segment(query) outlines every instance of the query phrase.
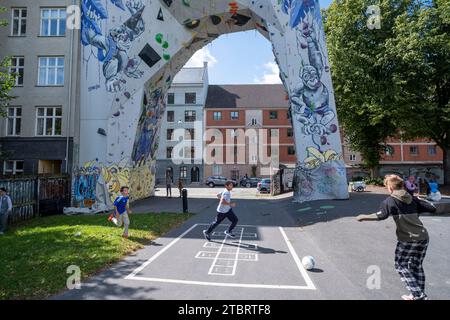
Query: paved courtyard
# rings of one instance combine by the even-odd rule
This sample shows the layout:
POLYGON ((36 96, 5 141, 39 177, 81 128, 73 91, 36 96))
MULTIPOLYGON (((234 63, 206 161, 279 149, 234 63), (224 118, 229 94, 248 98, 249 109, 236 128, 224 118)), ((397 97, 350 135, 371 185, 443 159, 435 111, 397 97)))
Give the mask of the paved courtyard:
MULTIPOLYGON (((231 239, 223 235, 227 221, 216 229, 211 242, 205 241, 201 232, 214 217, 217 201, 213 196, 222 189, 197 188, 189 190, 189 211, 196 214, 181 226, 173 230, 150 245, 83 283, 81 290, 66 291, 55 299, 285 299, 399 299, 407 291, 394 269, 393 260, 396 242, 395 225, 392 219, 380 222, 359 223, 355 219, 356 214, 374 212, 386 195, 374 192, 352 193, 350 200, 338 201, 319 201, 301 204, 293 203, 289 195, 273 199, 257 197, 254 189, 237 189, 234 196, 238 204, 235 211, 240 220, 235 232, 238 237, 231 239), (316 268, 307 272, 299 262, 304 255, 312 255, 316 261, 316 268), (366 284, 373 283, 373 272, 380 273, 380 288, 372 288, 366 284)), ((431 236, 430 246, 424 266, 427 277, 427 292, 431 299, 450 299, 450 215, 426 215, 422 218, 431 236)), ((157 196, 134 204, 133 212, 180 212, 182 207, 180 198, 167 199, 158 192, 157 196)))

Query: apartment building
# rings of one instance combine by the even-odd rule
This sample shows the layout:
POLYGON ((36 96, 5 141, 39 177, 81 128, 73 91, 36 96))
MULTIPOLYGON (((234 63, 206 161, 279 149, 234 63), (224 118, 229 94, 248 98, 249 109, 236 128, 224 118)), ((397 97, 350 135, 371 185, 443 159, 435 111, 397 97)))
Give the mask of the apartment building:
MULTIPOLYGON (((412 175, 429 179, 436 179, 439 183, 443 183, 443 150, 437 146, 435 142, 425 139, 417 139, 413 141, 404 141, 398 138, 389 138, 386 142, 386 147, 381 159, 378 173, 381 177, 387 174, 397 174, 405 177, 412 175)), ((359 153, 352 150, 343 138, 344 143, 343 148, 343 154, 347 169, 347 174, 349 178, 366 176, 370 173, 362 167, 363 163, 363 159, 359 153)))
POLYGON ((4 0, 1 5, 7 8, 7 12, 0 15, 0 19, 6 19, 10 25, 0 28, 0 59, 11 57, 10 71, 16 75, 15 86, 11 92, 16 97, 7 109, 7 116, 0 119, 0 145, 3 163, 0 172, 3 176, 37 174, 56 174, 69 172, 72 166, 74 139, 76 132, 76 117, 77 111, 75 106, 77 85, 78 55, 79 40, 76 33, 66 27, 67 7, 78 2, 71 0, 4 0))
POLYGON ((204 178, 203 161, 204 109, 208 87, 208 72, 207 63, 205 62, 203 67, 191 68, 182 68, 174 78, 171 87, 168 92, 166 100, 167 104, 164 116, 160 131, 156 167, 156 179, 158 184, 164 184, 166 175, 170 176, 173 182, 180 180, 185 184, 198 184, 202 182, 204 178))
POLYGON ((290 116, 288 110, 289 105, 285 90, 282 85, 210 85, 208 91, 205 110, 206 147, 205 154, 205 176, 219 175, 234 179, 238 179, 246 175, 251 176, 265 177, 270 175, 270 169, 277 169, 281 167, 294 167, 296 162, 293 132, 290 116), (279 159, 274 162, 275 157, 279 159))

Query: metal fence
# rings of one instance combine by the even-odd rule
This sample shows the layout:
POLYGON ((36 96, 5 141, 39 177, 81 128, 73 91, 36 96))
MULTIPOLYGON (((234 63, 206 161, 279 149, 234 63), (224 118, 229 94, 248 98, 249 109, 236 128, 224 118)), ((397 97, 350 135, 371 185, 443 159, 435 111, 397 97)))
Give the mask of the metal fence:
POLYGON ((0 187, 5 187, 8 191, 8 193, 11 198, 13 204, 13 208, 12 212, 9 216, 9 223, 14 224, 18 222, 28 220, 35 217, 59 214, 63 213, 63 208, 70 205, 71 188, 70 177, 66 176, 36 176, 38 177, 14 178, 0 179, 0 187))

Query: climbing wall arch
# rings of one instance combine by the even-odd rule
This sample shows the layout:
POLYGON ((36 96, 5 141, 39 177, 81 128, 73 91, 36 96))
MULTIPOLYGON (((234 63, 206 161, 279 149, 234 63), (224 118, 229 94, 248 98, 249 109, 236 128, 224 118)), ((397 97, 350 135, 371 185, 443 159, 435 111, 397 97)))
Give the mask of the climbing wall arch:
POLYGON ((111 206, 111 200, 116 196, 121 185, 130 185, 132 196, 136 199, 149 196, 153 192, 158 131, 165 107, 164 97, 174 77, 195 52, 223 34, 256 29, 272 43, 274 54, 280 69, 280 76, 289 95, 298 161, 294 182, 296 201, 348 198, 345 168, 342 158, 342 151, 323 28, 318 0, 257 0, 226 1, 220 0, 204 1, 182 0, 81 0, 82 22, 81 37, 82 51, 80 91, 80 139, 79 164, 75 171, 78 176, 95 175, 97 205, 111 206))

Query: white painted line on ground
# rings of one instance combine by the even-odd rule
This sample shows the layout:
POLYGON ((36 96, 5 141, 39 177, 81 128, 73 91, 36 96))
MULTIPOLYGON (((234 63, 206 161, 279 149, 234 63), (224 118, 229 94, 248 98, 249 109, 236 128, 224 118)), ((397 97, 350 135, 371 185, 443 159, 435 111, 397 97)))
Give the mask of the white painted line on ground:
POLYGON ((216 256, 208 272, 209 275, 211 275, 216 262, 220 254, 227 239, 227 235, 222 242, 222 243, 218 251, 217 252, 216 256))
MULTIPOLYGON (((258 249, 258 245, 254 244, 241 243, 239 247, 244 248, 250 250, 256 250, 258 249)), ((203 246, 205 248, 218 248, 220 247, 220 243, 214 242, 205 242, 203 246)), ((235 246, 234 244, 230 244, 230 245, 235 246)))
POLYGON ((281 285, 270 285, 256 284, 234 283, 207 282, 199 281, 181 280, 173 279, 155 278, 134 276, 127 279, 132 280, 145 281, 156 282, 169 283, 180 284, 195 285, 210 286, 233 287, 245 288, 266 289, 274 289, 297 290, 312 290, 316 289, 309 286, 303 286, 281 285))
POLYGON ((187 234, 196 227, 197 227, 198 224, 194 225, 179 236, 176 238, 171 242, 164 248, 149 259, 139 267, 134 270, 131 274, 126 277, 125 278, 125 279, 129 279, 134 276, 141 271, 148 265, 151 263, 166 251, 176 243, 187 234))
POLYGON ((306 270, 303 266, 299 258, 294 249, 287 236, 282 227, 278 227, 283 237, 296 264, 306 283, 309 288, 313 290, 316 290, 316 288, 309 276, 306 270))
MULTIPOLYGON (((234 265, 233 266, 233 270, 232 275, 234 276, 235 274, 238 262, 238 258, 240 249, 240 245, 242 241, 242 239, 244 232, 243 233, 244 229, 243 227, 240 234, 240 237, 238 243, 238 248, 236 252, 234 265)), ((256 234, 255 235, 256 237, 256 234)))
MULTIPOLYGON (((238 260, 239 261, 258 261, 257 254, 251 253, 239 253, 238 260)), ((195 257, 195 258, 200 259, 215 259, 216 252, 203 251, 199 251, 195 257)), ((228 255, 231 257, 235 255, 235 253, 221 253, 221 256, 228 255)), ((218 260, 230 260, 234 261, 234 258, 223 258, 219 257, 218 260)))
MULTIPOLYGON (((242 237, 245 238, 255 238, 255 239, 257 238, 257 234, 255 233, 243 233, 242 237)), ((223 233, 219 232, 213 232, 211 235, 211 236, 216 237, 222 237, 223 235, 223 233)))

